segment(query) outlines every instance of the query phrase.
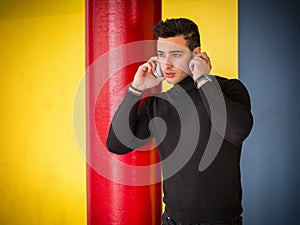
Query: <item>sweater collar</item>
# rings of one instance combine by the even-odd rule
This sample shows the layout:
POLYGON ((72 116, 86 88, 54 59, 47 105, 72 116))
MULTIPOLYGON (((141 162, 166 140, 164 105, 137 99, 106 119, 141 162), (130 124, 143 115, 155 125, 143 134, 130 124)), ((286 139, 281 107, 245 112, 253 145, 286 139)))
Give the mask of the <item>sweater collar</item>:
POLYGON ((167 93, 171 95, 170 96, 176 97, 176 98, 185 96, 186 93, 187 95, 187 92, 191 92, 190 91, 195 89, 194 82, 193 78, 189 76, 185 78, 180 82, 174 85, 167 93))
POLYGON ((182 81, 177 84, 174 85, 174 88, 177 89, 184 89, 185 91, 189 91, 193 89, 195 89, 194 82, 193 78, 190 76, 187 77, 182 80, 182 81))

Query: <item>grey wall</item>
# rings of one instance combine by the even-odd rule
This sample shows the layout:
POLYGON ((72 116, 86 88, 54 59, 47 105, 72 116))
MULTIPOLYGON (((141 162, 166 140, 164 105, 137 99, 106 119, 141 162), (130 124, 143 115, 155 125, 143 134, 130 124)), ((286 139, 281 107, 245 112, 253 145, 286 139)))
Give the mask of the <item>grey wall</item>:
POLYGON ((242 179, 244 192, 243 199, 245 225, 271 225, 300 224, 300 178, 299 174, 300 170, 300 90, 300 1, 260 0, 239 0, 239 76, 250 92, 254 117, 254 127, 251 134, 245 142, 242 157, 242 179))

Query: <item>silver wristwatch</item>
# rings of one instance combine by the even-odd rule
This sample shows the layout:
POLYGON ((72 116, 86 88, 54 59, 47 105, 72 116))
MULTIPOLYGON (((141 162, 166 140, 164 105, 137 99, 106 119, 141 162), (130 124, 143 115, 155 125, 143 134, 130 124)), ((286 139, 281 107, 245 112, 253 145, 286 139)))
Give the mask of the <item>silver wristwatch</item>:
POLYGON ((202 75, 196 79, 194 83, 197 88, 200 81, 201 82, 203 80, 209 80, 207 81, 212 82, 212 78, 208 75, 206 74, 204 74, 202 75))

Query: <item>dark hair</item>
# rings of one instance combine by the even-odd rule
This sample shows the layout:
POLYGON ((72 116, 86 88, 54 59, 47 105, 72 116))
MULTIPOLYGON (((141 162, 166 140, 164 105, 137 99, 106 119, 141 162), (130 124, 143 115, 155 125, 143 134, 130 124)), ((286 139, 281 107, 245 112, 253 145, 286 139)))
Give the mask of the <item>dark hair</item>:
POLYGON ((187 40, 187 46, 192 52, 196 47, 200 47, 200 36, 197 25, 192 21, 188 19, 184 18, 177 18, 173 19, 168 19, 164 21, 159 22, 158 24, 154 26, 154 29, 153 29, 155 33, 157 38, 159 37, 164 38, 174 37, 179 35, 183 35, 184 39, 187 40))

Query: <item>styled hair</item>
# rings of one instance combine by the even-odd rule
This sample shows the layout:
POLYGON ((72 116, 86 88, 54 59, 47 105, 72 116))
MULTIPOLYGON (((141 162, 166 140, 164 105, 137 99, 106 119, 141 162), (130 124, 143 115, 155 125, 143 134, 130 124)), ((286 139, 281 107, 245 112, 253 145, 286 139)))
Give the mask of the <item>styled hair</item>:
POLYGON ((188 48, 192 51, 197 47, 200 47, 200 36, 197 25, 192 21, 188 19, 184 18, 174 18, 170 19, 166 19, 165 21, 162 21, 155 25, 153 30, 156 35, 157 38, 162 37, 160 38, 165 38, 174 37, 179 35, 183 35, 184 39, 188 41, 186 43, 188 48))

